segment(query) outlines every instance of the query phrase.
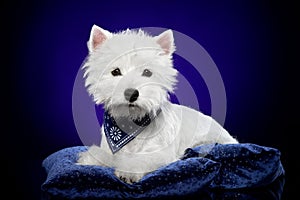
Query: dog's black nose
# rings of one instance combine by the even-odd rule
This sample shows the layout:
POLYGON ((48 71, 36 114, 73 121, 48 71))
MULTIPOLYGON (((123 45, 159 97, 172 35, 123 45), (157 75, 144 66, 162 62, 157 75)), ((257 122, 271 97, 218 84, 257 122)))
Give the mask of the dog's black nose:
POLYGON ((129 88, 125 90, 124 93, 125 99, 129 101, 131 103, 137 100, 137 99, 139 95, 139 94, 138 90, 131 88, 129 88))

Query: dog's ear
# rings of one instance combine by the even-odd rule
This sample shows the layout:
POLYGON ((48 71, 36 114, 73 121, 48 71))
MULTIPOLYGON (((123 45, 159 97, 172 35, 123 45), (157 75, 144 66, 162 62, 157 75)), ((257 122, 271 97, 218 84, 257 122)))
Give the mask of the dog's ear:
POLYGON ((103 42, 111 37, 112 37, 112 33, 97 26, 98 25, 93 25, 93 26, 90 33, 90 37, 88 43, 88 48, 90 52, 93 52, 97 46, 98 46, 103 43, 103 42))
POLYGON ((157 43, 160 45, 164 52, 164 55, 171 55, 175 50, 174 39, 173 35, 173 31, 169 29, 165 31, 159 35, 155 37, 157 43))

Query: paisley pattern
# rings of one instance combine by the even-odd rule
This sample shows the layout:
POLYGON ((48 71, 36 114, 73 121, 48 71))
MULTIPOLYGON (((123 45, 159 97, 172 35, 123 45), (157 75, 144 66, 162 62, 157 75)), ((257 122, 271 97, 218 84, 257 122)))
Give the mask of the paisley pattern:
POLYGON ((103 123, 106 139, 113 154, 114 153, 115 153, 131 141, 147 127, 155 118, 161 111, 161 109, 159 109, 155 115, 151 113, 144 116, 142 119, 138 120, 131 120, 127 118, 114 119, 109 113, 107 110, 104 114, 104 123, 103 123))

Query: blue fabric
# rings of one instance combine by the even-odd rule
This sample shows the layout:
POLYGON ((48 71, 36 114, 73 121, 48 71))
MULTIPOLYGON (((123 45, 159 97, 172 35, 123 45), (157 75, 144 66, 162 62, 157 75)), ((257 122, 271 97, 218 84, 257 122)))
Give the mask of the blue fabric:
POLYGON ((113 169, 111 168, 99 166, 84 166, 75 164, 79 152, 86 151, 88 147, 82 146, 70 147, 58 151, 50 155, 42 162, 47 174, 47 178, 41 187, 44 192, 50 195, 69 199, 98 198, 145 198, 179 196, 183 196, 195 193, 209 189, 233 189, 254 188, 268 185, 284 174, 284 170, 280 161, 280 151, 276 149, 252 144, 246 143, 244 144, 218 144, 204 145, 193 148, 187 149, 182 159, 161 168, 145 176, 138 182, 131 185, 123 182, 114 176, 113 169))
POLYGON ((266 147, 253 144, 228 144, 224 145, 220 144, 215 144, 212 148, 209 145, 199 146, 193 149, 187 149, 184 157, 193 157, 205 154, 205 158, 210 159, 222 164, 218 173, 210 185, 211 188, 233 189, 240 188, 258 187, 270 184, 279 176, 284 173, 284 171, 280 161, 280 151, 274 148, 266 147))

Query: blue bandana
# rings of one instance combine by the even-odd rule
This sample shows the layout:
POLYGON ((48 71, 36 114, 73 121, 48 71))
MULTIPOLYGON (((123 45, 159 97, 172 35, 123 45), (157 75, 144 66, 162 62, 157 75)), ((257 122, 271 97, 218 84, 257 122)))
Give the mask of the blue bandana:
POLYGON ((125 117, 121 117, 120 119, 116 120, 107 112, 109 111, 105 111, 104 116, 104 130, 106 138, 106 139, 113 154, 117 152, 118 151, 132 140, 146 128, 154 119, 161 111, 161 109, 158 109, 156 114, 155 116, 152 112, 151 114, 146 114, 142 119, 138 120, 132 120, 125 117))

